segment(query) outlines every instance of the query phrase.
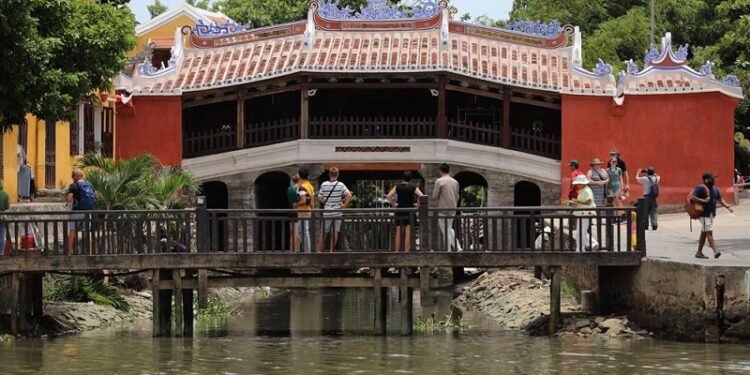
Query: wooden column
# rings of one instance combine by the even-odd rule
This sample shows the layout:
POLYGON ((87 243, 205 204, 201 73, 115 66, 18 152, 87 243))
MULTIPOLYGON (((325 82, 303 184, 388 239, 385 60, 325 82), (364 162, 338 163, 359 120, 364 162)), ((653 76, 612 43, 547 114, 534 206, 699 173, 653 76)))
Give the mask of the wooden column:
POLYGON ((559 325, 561 322, 561 306, 560 302, 561 294, 561 272, 559 266, 551 266, 549 269, 551 279, 550 288, 550 308, 548 332, 550 336, 555 334, 559 325))
POLYGON ((374 335, 385 335, 387 326, 387 289, 382 287, 382 268, 375 268, 373 276, 373 289, 374 319, 374 335))
POLYGON ((179 337, 184 335, 184 306, 183 301, 182 278, 182 270, 174 270, 172 275, 173 283, 173 288, 172 293, 174 297, 174 310, 175 314, 174 318, 175 324, 175 334, 179 337))
POLYGON ((184 336, 192 336, 193 334, 194 311, 193 308, 194 293, 193 289, 183 289, 182 293, 183 297, 183 332, 184 336))
POLYGON ((208 305, 208 274, 206 269, 198 269, 198 304, 200 308, 206 308, 208 305))
POLYGON ((409 272, 408 268, 400 268, 400 298, 401 314, 401 335, 411 335, 413 331, 413 294, 412 296, 413 289, 408 287, 408 278, 409 272))
POLYGON ((18 272, 14 272, 11 276, 11 299, 10 304, 11 308, 10 321, 10 333, 17 336, 20 332, 20 321, 19 306, 21 302, 21 295, 20 291, 21 287, 21 276, 22 274, 18 272))
POLYGON ((420 267, 420 302, 421 306, 433 306, 432 300, 430 284, 430 276, 431 268, 423 266, 424 267, 420 267))
POLYGON ((239 151, 245 147, 245 133, 246 129, 245 116, 245 99, 244 92, 238 92, 237 97, 237 114, 236 137, 236 146, 239 151))
POLYGON ((511 92, 507 91, 509 92, 504 92, 503 103, 503 111, 502 134, 502 147, 508 149, 511 147, 510 116, 510 104, 511 92))
POLYGON ((300 119, 300 139, 309 139, 309 104, 310 98, 307 85, 303 85, 301 91, 301 96, 300 119))
POLYGON ((169 336, 171 332, 171 323, 172 289, 161 290, 159 285, 161 280, 169 280, 172 276, 171 271, 155 269, 152 274, 152 289, 153 311, 152 315, 153 325, 153 330, 152 335, 156 337, 165 336, 169 336))
POLYGON ((442 75, 439 79, 439 86, 437 120, 437 137, 443 139, 447 138, 446 110, 446 78, 442 75))

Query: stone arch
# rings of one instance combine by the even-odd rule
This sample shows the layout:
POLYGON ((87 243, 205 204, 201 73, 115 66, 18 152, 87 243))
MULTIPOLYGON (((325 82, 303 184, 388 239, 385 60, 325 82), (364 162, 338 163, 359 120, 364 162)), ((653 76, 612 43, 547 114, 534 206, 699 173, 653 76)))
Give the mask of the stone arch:
MULTIPOLYGON (((263 210, 286 210, 290 209, 287 197, 287 192, 290 182, 290 177, 287 173, 280 171, 269 171, 260 175, 255 179, 254 184, 255 208, 263 210)), ((258 217, 267 218, 259 220, 255 236, 256 249, 263 251, 271 251, 288 250, 290 232, 289 221, 283 219, 290 215, 286 212, 266 212, 257 214, 258 217)))
MULTIPOLYGON (((541 189, 537 184, 529 181, 521 180, 514 185, 514 207, 532 207, 541 206, 541 189)), ((536 234, 535 222, 529 219, 516 219, 514 223, 514 248, 525 248, 532 249, 536 234)), ((514 211, 515 214, 523 215, 535 212, 527 209, 525 210, 514 211)))
POLYGON ((475 207, 483 207, 487 206, 487 198, 488 182, 481 174, 471 171, 461 171, 453 177, 458 181, 461 194, 460 206, 475 207), (480 188, 480 194, 476 194, 476 187, 480 188))

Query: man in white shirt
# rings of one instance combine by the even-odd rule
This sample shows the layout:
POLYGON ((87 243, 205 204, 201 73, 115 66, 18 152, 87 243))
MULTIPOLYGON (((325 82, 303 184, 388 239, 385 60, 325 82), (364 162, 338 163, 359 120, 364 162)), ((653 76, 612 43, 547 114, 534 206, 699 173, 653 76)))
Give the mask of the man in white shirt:
POLYGON ((450 168, 448 164, 442 163, 439 168, 440 177, 435 181, 435 185, 433 191, 433 197, 437 202, 438 214, 438 225, 441 234, 440 243, 434 244, 434 248, 444 250, 451 251, 452 248, 456 248, 457 252, 462 250, 455 238, 455 233, 453 229, 453 222, 455 215, 455 209, 457 208, 460 196, 460 190, 459 183, 449 175, 450 168))
POLYGON ((326 210, 332 210, 332 212, 323 212, 324 219, 318 238, 317 249, 319 253, 323 250, 326 234, 330 234, 330 246, 329 250, 332 254, 338 240, 342 222, 343 212, 337 211, 346 208, 352 198, 352 194, 344 184, 338 181, 339 173, 339 169, 334 167, 329 170, 330 181, 323 182, 320 188, 317 197, 319 204, 326 210))

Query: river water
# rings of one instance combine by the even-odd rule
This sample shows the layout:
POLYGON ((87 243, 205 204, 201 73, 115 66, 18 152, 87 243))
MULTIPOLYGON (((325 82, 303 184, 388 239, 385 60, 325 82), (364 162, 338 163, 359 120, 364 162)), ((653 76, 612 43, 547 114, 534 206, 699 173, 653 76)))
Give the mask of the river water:
MULTIPOLYGON (((0 346, 0 374, 364 374, 603 374, 717 374, 750 373, 750 346, 678 343, 653 340, 623 341, 616 340, 530 337, 520 333, 503 331, 481 316, 464 315, 461 333, 419 332, 410 337, 398 336, 398 302, 391 296, 388 337, 371 336, 372 307, 369 289, 327 289, 322 291, 304 290, 281 292, 270 298, 252 298, 241 304, 235 316, 227 321, 197 325, 195 338, 151 338, 150 322, 124 325, 78 335, 51 339, 21 340, 0 346)), ((448 312, 447 295, 432 312, 440 319, 448 312)), ((422 311, 416 298, 417 314, 431 313, 422 311)))

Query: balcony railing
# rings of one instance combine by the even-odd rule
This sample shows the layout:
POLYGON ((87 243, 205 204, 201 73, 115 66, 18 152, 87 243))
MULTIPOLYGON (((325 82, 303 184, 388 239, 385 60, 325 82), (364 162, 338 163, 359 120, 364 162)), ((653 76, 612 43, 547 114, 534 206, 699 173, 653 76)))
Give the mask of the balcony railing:
POLYGON ((448 138, 451 139, 466 142, 501 147, 502 132, 501 125, 496 123, 462 122, 450 119, 447 123, 448 138))
POLYGON ((255 147, 291 141, 299 139, 299 135, 300 125, 299 118, 284 119, 260 122, 252 124, 248 124, 245 131, 245 147, 255 147))
POLYGON ((189 132, 184 135, 183 144, 183 153, 186 158, 215 154, 223 152, 232 151, 236 149, 236 133, 234 128, 214 128, 199 131, 189 132))
POLYGON ((510 143, 511 149, 523 152, 551 158, 559 160, 561 157, 561 145, 560 136, 549 134, 537 133, 531 130, 516 128, 511 128, 511 141, 510 143))
POLYGON ((417 117, 397 116, 369 117, 349 116, 347 117, 313 117, 310 122, 310 137, 320 139, 326 138, 330 139, 353 138, 436 138, 436 119, 432 117, 417 117))

